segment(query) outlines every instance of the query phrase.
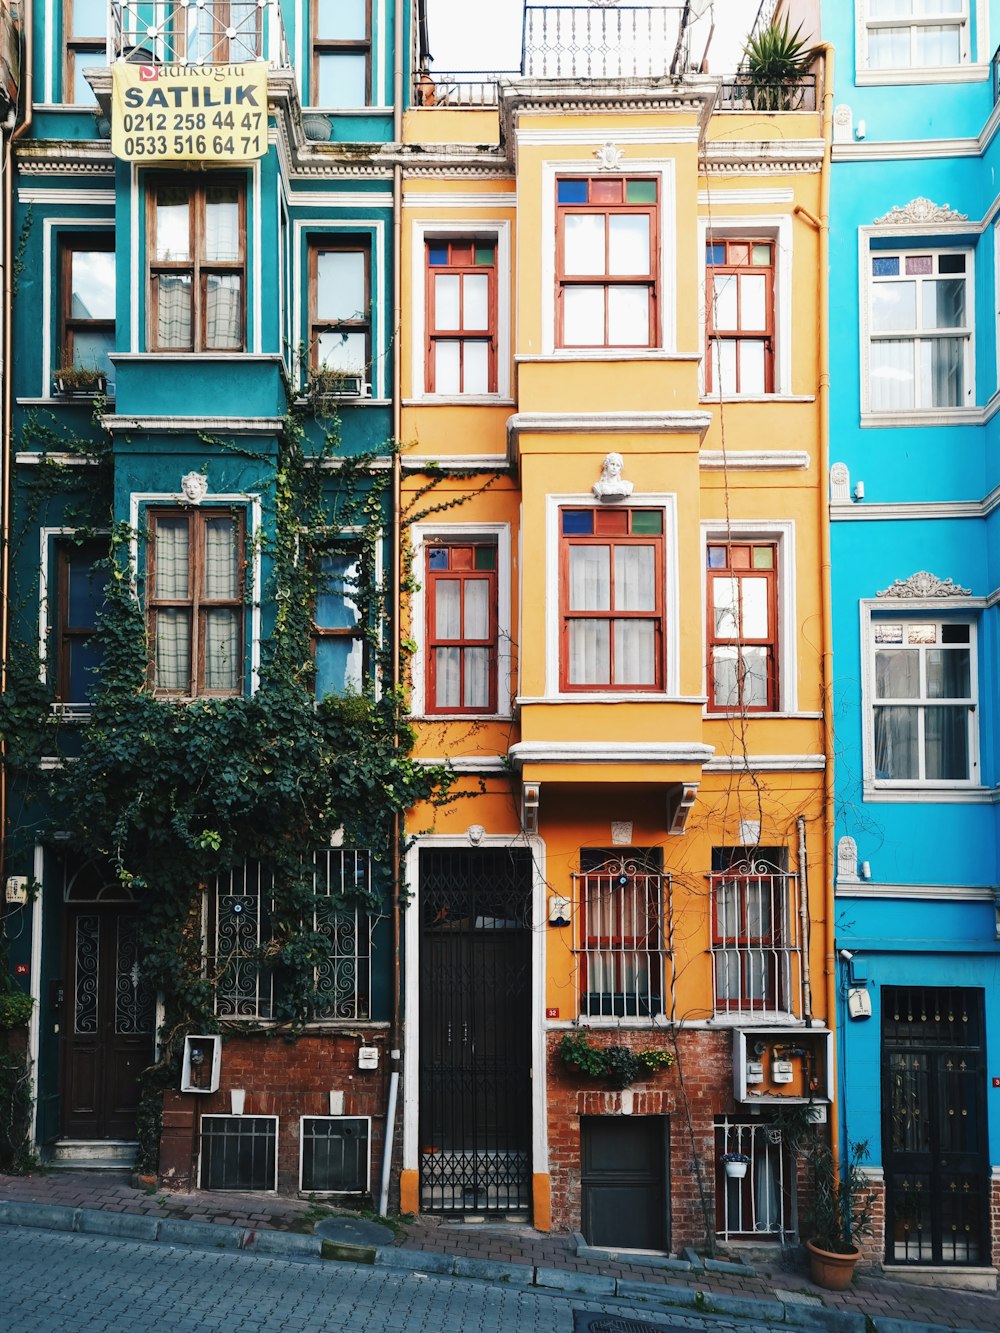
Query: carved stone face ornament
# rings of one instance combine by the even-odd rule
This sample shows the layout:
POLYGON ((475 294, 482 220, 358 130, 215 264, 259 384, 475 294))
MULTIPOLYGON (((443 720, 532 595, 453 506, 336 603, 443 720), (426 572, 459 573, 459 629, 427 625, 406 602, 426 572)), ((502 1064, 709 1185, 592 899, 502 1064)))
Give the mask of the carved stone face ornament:
POLYGON ((199 472, 190 472, 181 478, 181 494, 184 502, 194 505, 198 505, 204 499, 208 492, 208 481, 206 476, 199 472))
POLYGON ((602 502, 612 502, 619 501, 631 495, 633 490, 633 482, 623 479, 624 459, 620 453, 612 452, 604 457, 600 479, 592 485, 592 493, 602 502))

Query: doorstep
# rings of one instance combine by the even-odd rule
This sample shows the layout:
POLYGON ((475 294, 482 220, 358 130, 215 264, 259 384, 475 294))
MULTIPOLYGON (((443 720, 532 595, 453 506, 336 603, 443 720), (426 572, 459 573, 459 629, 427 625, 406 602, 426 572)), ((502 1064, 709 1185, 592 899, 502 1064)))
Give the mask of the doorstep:
POLYGON ((899 1266, 883 1263, 882 1274, 888 1279, 913 1283, 919 1285, 985 1292, 996 1294, 998 1289, 998 1271, 992 1267, 973 1267, 917 1265, 899 1266))

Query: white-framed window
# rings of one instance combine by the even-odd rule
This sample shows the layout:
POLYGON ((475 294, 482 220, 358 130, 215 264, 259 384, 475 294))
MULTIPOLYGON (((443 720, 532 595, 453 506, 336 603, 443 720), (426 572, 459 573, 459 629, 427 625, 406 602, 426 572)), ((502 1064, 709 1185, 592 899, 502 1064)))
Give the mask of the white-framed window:
POLYGON ((970 249, 871 249, 867 257, 867 368, 868 410, 873 413, 898 413, 963 409, 975 404, 973 277, 973 255, 970 249))
POLYGON ((415 222, 412 231, 412 301, 411 397, 422 400, 472 402, 482 399, 503 400, 510 398, 511 294, 510 221, 477 219, 474 223, 415 222), (483 290, 479 307, 470 301, 470 281, 483 290), (464 355, 470 348, 474 356, 464 355))
POLYGON ((547 495, 546 696, 627 699, 669 695, 678 681, 678 559, 676 545, 676 495, 634 493, 623 506, 603 505, 588 494, 547 495))
POLYGON ((865 656, 866 710, 866 765, 868 782, 876 788, 972 785, 978 783, 977 682, 977 626, 972 616, 957 614, 943 619, 887 609, 870 616, 866 628, 865 656))
POLYGON ((513 656, 511 613, 511 534, 507 523, 419 525, 413 528, 413 568, 420 571, 420 589, 413 601, 413 637, 417 645, 413 661, 412 711, 415 716, 510 716, 511 707, 513 656))
POLYGON ((705 638, 705 688, 709 716, 738 711, 790 714, 798 710, 795 523, 783 520, 763 521, 732 520, 728 525, 709 520, 702 522, 705 638))
POLYGON ((790 216, 774 215, 755 217, 749 216, 699 221, 699 257, 704 266, 700 286, 700 338, 706 353, 700 377, 702 395, 711 399, 752 398, 791 393, 792 345, 791 283, 794 233, 790 216))
POLYGON ((951 68, 970 62, 972 50, 970 0, 860 0, 859 9, 861 68, 885 73, 897 70, 930 70, 951 68))

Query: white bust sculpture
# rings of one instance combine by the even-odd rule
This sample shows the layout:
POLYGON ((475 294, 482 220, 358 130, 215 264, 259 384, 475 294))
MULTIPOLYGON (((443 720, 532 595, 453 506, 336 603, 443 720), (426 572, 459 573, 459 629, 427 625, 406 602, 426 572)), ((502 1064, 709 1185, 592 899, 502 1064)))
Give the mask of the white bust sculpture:
POLYGON ((601 502, 614 502, 629 497, 633 490, 633 483, 622 478, 624 463, 623 456, 615 451, 606 455, 603 461, 600 479, 592 485, 592 492, 601 502))
POLYGON ((199 504, 205 497, 208 491, 208 479, 202 472, 190 472, 181 478, 181 492, 185 502, 195 505, 199 504))

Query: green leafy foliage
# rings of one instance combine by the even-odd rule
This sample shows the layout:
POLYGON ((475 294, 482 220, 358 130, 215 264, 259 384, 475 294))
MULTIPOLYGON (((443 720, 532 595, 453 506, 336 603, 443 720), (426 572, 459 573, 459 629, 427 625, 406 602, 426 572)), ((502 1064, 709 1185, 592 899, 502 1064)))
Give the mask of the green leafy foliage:
POLYGON ((783 111, 795 109, 799 101, 799 91, 795 86, 808 72, 817 57, 817 48, 807 46, 800 26, 792 33, 787 15, 782 23, 776 19, 767 27, 752 34, 744 49, 744 63, 750 82, 750 98, 755 111, 783 111))
POLYGON ((831 1253, 853 1254, 862 1239, 871 1234, 876 1197, 861 1166, 868 1156, 868 1141, 849 1143, 838 1173, 830 1146, 818 1138, 806 1150, 808 1189, 804 1234, 819 1248, 831 1253))
POLYGON ((615 1088, 624 1089, 645 1075, 656 1073, 674 1066, 675 1057, 672 1052, 656 1048, 649 1048, 634 1052, 629 1048, 621 1045, 593 1046, 582 1032, 565 1033, 560 1043, 559 1054, 564 1063, 578 1069, 589 1077, 607 1079, 615 1088))

